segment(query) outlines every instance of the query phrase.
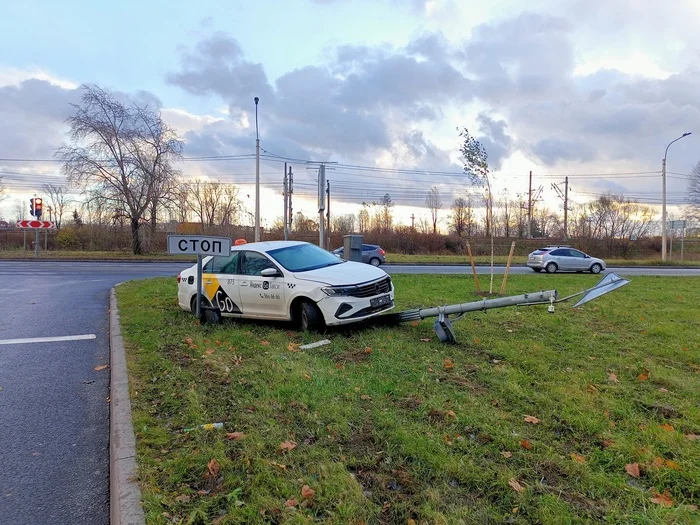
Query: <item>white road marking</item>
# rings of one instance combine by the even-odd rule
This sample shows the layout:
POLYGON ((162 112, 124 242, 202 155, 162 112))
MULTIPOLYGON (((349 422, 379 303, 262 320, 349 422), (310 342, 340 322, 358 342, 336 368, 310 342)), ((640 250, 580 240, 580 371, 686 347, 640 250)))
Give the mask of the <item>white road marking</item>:
POLYGON ((69 341, 86 340, 91 340, 96 338, 96 334, 86 334, 84 335, 66 336, 34 338, 12 339, 0 340, 0 345, 34 343, 57 342, 69 341))

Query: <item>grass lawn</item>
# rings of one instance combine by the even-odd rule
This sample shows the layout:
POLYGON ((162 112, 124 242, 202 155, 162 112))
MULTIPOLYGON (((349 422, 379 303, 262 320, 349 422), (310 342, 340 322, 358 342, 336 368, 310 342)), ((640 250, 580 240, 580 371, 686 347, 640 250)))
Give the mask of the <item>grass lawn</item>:
MULTIPOLYGON (((575 310, 563 304, 553 316, 543 307, 511 308, 474 314, 455 323, 459 344, 450 346, 438 343, 429 320, 413 325, 335 330, 321 336, 302 333, 286 325, 225 321, 221 326, 200 326, 176 305, 174 278, 126 283, 117 289, 127 353, 140 478, 148 523, 291 524, 314 523, 342 524, 569 523, 604 521, 611 523, 697 523, 700 488, 700 278, 635 277, 630 285, 575 310), (297 345, 326 337, 333 344, 303 351, 297 345), (184 429, 222 421, 224 429, 184 429)), ((471 278, 461 276, 396 276, 398 309, 475 300, 471 278)), ((598 276, 557 274, 510 276, 508 294, 555 288, 566 295, 596 283, 598 276)))

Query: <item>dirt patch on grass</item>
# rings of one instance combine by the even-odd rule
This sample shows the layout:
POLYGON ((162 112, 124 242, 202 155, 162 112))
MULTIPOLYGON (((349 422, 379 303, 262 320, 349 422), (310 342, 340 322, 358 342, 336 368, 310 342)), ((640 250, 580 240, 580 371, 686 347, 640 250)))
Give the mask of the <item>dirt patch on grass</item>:
POLYGON ((441 383, 453 385, 468 390, 474 394, 483 394, 489 391, 486 388, 470 379, 454 374, 444 374, 438 378, 441 383))
POLYGON ((359 363, 364 362, 368 360, 371 354, 371 349, 364 348, 362 349, 353 349, 337 354, 333 356, 333 361, 337 364, 343 364, 359 363))
POLYGON ((607 512, 607 507, 604 503, 593 500, 577 492, 566 492, 567 489, 558 487, 541 484, 542 491, 554 494, 577 509, 578 513, 600 520, 606 516, 607 512))
POLYGON ((400 398, 394 402, 397 407, 402 409, 411 411, 417 409, 424 401, 414 396, 408 396, 410 397, 400 398))

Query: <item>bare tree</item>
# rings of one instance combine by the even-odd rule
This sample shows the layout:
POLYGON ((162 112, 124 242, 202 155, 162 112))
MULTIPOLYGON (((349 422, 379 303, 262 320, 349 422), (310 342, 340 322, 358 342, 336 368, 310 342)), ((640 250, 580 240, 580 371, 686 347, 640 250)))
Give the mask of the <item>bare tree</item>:
POLYGON ((13 212, 17 221, 25 220, 27 215, 27 209, 29 206, 29 202, 19 199, 15 199, 13 203, 13 212))
POLYGON ((3 178, 4 177, 0 176, 0 203, 1 203, 8 197, 5 193, 5 187, 3 183, 3 178))
POLYGON ((425 201, 426 206, 429 208, 431 215, 433 235, 437 233, 438 212, 442 208, 443 204, 440 198, 439 189, 434 185, 429 191, 425 201))
POLYGON ((432 230, 431 223, 432 222, 425 217, 421 217, 418 221, 416 227, 416 228, 419 233, 426 234, 430 234, 432 230))
POLYGON ((700 222, 700 162, 698 162, 692 170, 688 184, 688 200, 689 204, 686 208, 686 216, 700 222))
POLYGON ((294 217, 294 230, 300 233, 309 233, 318 231, 318 223, 312 219, 307 217, 301 212, 297 212, 294 217))
POLYGON ((355 216, 352 214, 346 214, 342 215, 338 215, 333 217, 332 222, 333 226, 333 230, 341 234, 347 234, 353 232, 355 229, 355 216))
POLYGON ((367 208, 367 204, 363 202, 363 207, 358 214, 358 226, 359 232, 363 233, 368 231, 370 227, 370 217, 369 212, 367 208))
POLYGON ((56 156, 63 161, 63 170, 70 182, 97 189, 112 203, 115 209, 122 209, 127 214, 132 234, 132 248, 135 255, 142 252, 139 228, 147 209, 158 204, 163 195, 166 180, 177 175, 171 164, 181 156, 182 144, 173 130, 166 125, 159 114, 134 103, 127 106, 102 89, 96 86, 84 86, 80 105, 73 105, 76 113, 67 119, 71 145, 57 150, 56 156))
POLYGON ((451 207, 450 225, 455 234, 460 237, 465 233, 468 219, 468 211, 467 200, 461 197, 455 198, 451 207))
POLYGON ((62 185, 44 184, 42 187, 44 191, 48 195, 50 203, 50 220, 54 220, 57 229, 61 228, 62 219, 66 207, 70 202, 67 192, 67 187, 62 185))

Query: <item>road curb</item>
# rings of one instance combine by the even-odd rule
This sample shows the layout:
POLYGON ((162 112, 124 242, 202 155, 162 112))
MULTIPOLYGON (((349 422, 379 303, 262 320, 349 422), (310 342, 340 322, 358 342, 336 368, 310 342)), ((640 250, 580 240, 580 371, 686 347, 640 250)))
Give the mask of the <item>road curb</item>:
POLYGON ((145 519, 141 503, 141 493, 137 478, 135 440, 132 423, 125 352, 121 333, 115 288, 112 288, 110 294, 110 361, 111 367, 110 400, 110 525, 145 525, 145 519))

